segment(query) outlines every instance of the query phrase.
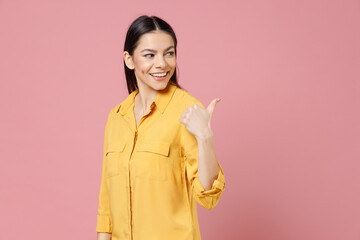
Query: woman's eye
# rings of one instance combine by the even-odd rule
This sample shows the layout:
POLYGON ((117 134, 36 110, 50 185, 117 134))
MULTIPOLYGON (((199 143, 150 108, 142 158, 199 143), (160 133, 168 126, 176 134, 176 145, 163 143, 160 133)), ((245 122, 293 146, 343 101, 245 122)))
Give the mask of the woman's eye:
MULTIPOLYGON (((148 54, 144 55, 144 57, 149 58, 154 56, 154 54, 148 54)), ((166 53, 170 55, 170 56, 174 55, 174 52, 173 51, 166 53)))

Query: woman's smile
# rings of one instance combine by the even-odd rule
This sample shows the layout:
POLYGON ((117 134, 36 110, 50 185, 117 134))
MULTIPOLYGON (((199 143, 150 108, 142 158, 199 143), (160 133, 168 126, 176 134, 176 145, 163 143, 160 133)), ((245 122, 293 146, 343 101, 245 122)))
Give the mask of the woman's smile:
POLYGON ((165 80, 168 75, 169 71, 161 73, 150 73, 150 74, 155 80, 160 81, 165 80))

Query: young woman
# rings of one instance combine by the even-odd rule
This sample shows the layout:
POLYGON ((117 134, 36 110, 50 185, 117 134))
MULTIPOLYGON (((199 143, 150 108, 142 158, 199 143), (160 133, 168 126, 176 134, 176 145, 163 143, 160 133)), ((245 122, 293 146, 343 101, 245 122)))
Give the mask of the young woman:
POLYGON ((201 240, 197 214, 197 203, 209 210, 215 207, 225 187, 224 172, 216 159, 210 122, 218 98, 213 100, 206 110, 200 101, 179 86, 176 73, 176 55, 177 39, 171 26, 158 17, 139 16, 131 25, 126 36, 124 51, 124 66, 129 96, 110 111, 105 129, 102 169, 96 230, 99 239, 126 240, 201 240))

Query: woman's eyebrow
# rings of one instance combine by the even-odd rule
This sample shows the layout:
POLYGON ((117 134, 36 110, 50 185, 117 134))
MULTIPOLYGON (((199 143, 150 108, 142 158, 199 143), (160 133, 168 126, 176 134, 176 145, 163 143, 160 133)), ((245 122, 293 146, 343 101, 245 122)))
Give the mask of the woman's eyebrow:
MULTIPOLYGON (((158 52, 156 50, 150 49, 143 49, 141 52, 147 51, 152 52, 158 52)), ((167 51, 172 48, 174 48, 174 46, 170 46, 164 50, 167 51)))

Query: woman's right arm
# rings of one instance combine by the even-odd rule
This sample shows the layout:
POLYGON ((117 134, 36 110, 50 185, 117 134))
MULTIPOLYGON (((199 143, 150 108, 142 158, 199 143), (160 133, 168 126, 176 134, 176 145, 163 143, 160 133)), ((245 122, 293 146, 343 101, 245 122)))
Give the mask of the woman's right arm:
POLYGON ((106 183, 106 155, 108 143, 108 139, 111 122, 112 117, 110 111, 108 118, 105 128, 104 140, 103 155, 102 164, 101 179, 99 197, 98 209, 97 218, 96 231, 98 234, 98 239, 107 240, 111 239, 111 235, 113 226, 112 225, 112 221, 110 209, 109 195, 106 183))
POLYGON ((97 240, 111 240, 111 238, 112 234, 110 233, 99 233, 98 231, 97 236, 97 240))

